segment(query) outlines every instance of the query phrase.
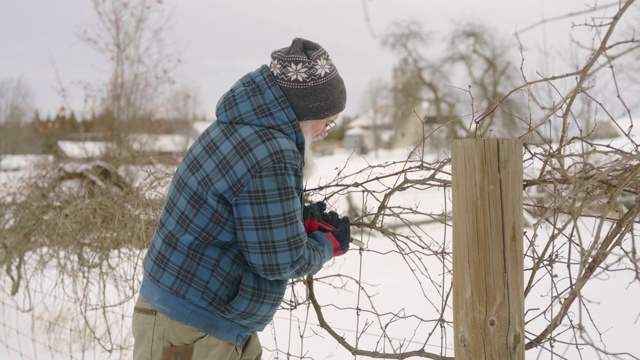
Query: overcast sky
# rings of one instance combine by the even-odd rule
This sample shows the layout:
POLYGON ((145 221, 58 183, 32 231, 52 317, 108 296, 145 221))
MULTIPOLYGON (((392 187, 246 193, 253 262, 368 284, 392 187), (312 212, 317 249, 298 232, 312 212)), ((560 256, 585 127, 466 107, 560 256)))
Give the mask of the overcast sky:
MULTIPOLYGON (((328 50, 346 83, 348 94, 347 115, 361 111, 363 94, 369 82, 377 78, 388 78, 396 58, 380 46, 374 35, 381 36, 395 21, 420 20, 426 30, 433 32, 436 40, 443 37, 456 24, 471 21, 483 23, 503 35, 507 41, 514 41, 513 33, 545 18, 585 9, 583 1, 534 0, 456 0, 237 0, 164 0, 172 12, 170 38, 174 40, 172 47, 179 52, 182 63, 177 72, 178 81, 198 89, 206 117, 213 117, 216 101, 240 76, 268 62, 272 50, 287 46, 296 35, 318 42, 328 50)), ((71 96, 75 104, 80 104, 82 97, 79 87, 72 85, 80 81, 99 83, 107 79, 108 69, 96 53, 79 40, 78 34, 96 21, 89 0, 0 0, 0 79, 21 77, 32 89, 37 106, 45 113, 54 113, 61 103, 56 91, 59 82, 72 89, 71 96)), ((569 29, 567 20, 547 24, 525 34, 524 39, 530 47, 557 46, 568 39, 569 29)))

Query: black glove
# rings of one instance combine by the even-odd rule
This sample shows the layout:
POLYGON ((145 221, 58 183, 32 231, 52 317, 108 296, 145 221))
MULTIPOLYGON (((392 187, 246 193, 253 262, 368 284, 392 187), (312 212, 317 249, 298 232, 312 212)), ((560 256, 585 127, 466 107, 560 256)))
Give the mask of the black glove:
POLYGON ((319 220, 329 225, 334 228, 338 228, 340 224, 340 218, 338 214, 334 211, 331 211, 327 213, 322 212, 320 215, 320 219, 319 220))
POLYGON ((326 204, 323 202, 318 202, 303 206, 303 221, 305 230, 308 235, 318 230, 318 222, 321 217, 321 215, 326 209, 326 204))
POLYGON ((345 216, 337 220, 337 226, 335 226, 335 229, 329 231, 327 234, 333 242, 334 246, 333 256, 339 256, 347 252, 349 248, 351 240, 350 231, 350 223, 349 218, 345 216))

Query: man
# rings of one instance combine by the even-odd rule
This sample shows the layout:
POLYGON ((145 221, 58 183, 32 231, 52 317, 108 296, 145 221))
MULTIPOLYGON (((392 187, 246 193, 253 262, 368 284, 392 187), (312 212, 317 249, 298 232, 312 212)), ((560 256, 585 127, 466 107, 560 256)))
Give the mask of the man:
POLYGON ((309 145, 314 138, 326 136, 347 103, 344 83, 327 52, 319 44, 296 37, 290 46, 272 52, 270 66, 265 65, 241 78, 218 102, 216 111, 217 119, 191 146, 175 174, 150 247, 144 261, 144 275, 133 317, 134 359, 261 359, 262 350, 256 332, 263 330, 272 319, 283 299, 288 280, 319 271, 328 260, 347 251, 350 239, 349 220, 334 213, 320 214, 324 209, 321 203, 303 207, 303 173, 309 171, 311 163, 309 145), (322 215, 336 230, 318 231, 317 220, 322 215))

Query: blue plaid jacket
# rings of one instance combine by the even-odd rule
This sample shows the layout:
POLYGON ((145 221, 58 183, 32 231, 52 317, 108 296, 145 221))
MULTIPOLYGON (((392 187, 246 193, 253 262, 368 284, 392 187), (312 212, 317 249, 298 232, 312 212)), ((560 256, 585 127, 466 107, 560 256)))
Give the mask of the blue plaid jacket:
POLYGON ((295 116, 266 65, 239 80, 218 102, 216 111, 217 119, 192 145, 175 173, 149 249, 144 260, 144 276, 139 294, 160 313, 230 343, 241 344, 255 332, 263 329, 272 319, 283 299, 288 280, 316 272, 332 257, 333 247, 331 240, 321 231, 306 235, 302 219, 304 138, 295 116))

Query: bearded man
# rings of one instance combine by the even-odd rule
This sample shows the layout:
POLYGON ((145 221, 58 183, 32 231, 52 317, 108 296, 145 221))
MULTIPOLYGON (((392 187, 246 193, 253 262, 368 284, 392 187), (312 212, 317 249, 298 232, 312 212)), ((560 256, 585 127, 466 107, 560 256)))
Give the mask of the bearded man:
POLYGON ((350 224, 347 217, 329 216, 331 228, 318 231, 317 218, 324 208, 316 204, 303 205, 303 177, 308 177, 312 163, 310 145, 314 139, 325 137, 346 106, 346 91, 344 83, 326 50, 315 42, 296 37, 290 46, 271 52, 271 63, 245 75, 219 100, 216 110, 217 119, 191 146, 175 173, 149 249, 144 260, 144 275, 133 317, 134 359, 244 359, 261 359, 262 350, 257 334, 271 321, 282 301, 288 281, 319 271, 325 262, 349 250, 350 224))

